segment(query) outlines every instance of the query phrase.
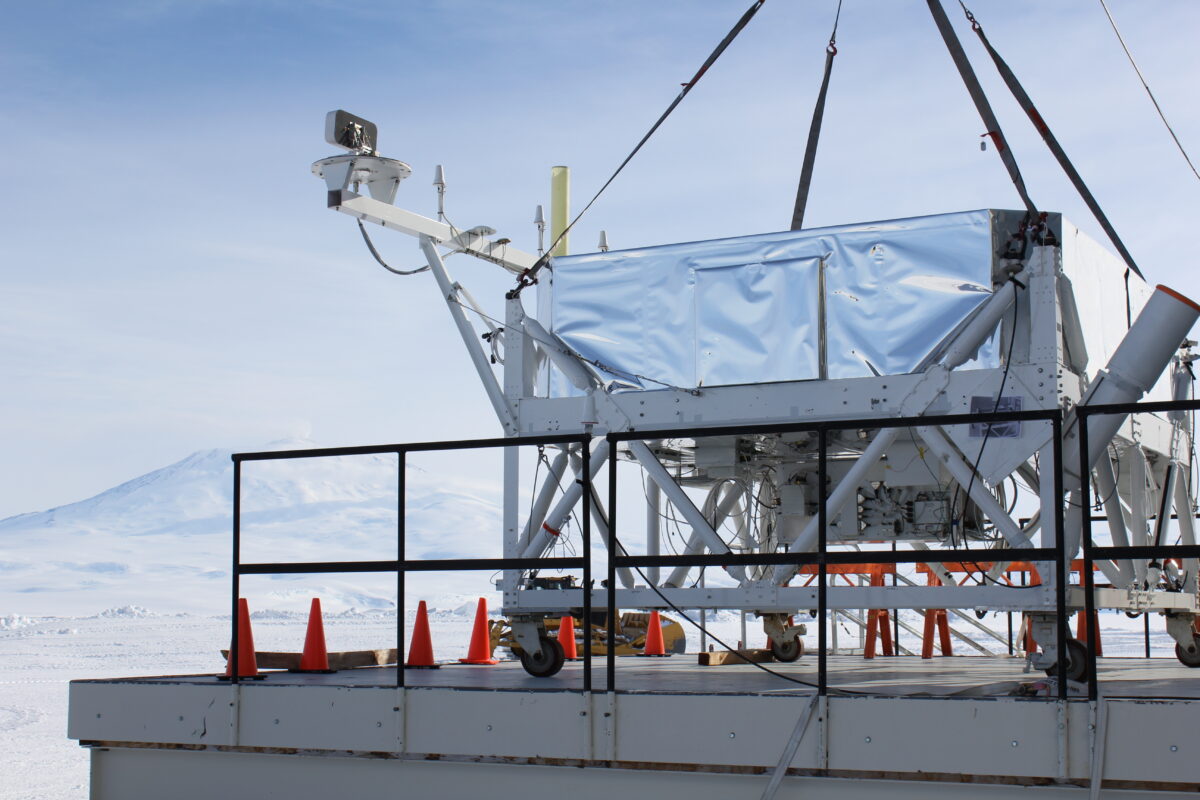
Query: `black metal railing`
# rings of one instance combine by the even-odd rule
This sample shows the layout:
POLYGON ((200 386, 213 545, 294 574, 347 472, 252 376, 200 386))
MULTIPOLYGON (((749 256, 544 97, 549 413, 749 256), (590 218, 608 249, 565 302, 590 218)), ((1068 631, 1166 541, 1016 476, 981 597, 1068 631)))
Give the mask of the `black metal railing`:
MULTIPOLYGON (((1091 514, 1083 514, 1082 543, 1083 571, 1082 580, 1086 619, 1088 662, 1087 677, 1089 700, 1095 701, 1099 695, 1097 660, 1098 625, 1094 624, 1096 608, 1093 565, 1096 560, 1144 558, 1157 561, 1173 558, 1200 558, 1200 545, 1168 545, 1157 543, 1146 546, 1097 546, 1093 543, 1092 520, 1091 514)), ((1140 413, 1167 413, 1177 411, 1194 411, 1200 409, 1200 400, 1184 400, 1101 405, 1077 407, 1080 459, 1078 467, 1082 478, 1082 497, 1089 498, 1091 491, 1091 459, 1089 451, 1088 422, 1091 417, 1105 415, 1130 415, 1140 413)), ((1162 488, 1164 497, 1156 518, 1160 527, 1165 523, 1173 499, 1165 496, 1171 487, 1165 484, 1162 488)), ((1149 657, 1149 637, 1147 632, 1146 652, 1149 657)))
MULTIPOLYGON (((583 573, 582 605, 585 619, 591 619, 591 561, 589 557, 591 544, 590 504, 591 500, 590 436, 585 434, 498 438, 233 454, 232 628, 230 663, 236 665, 231 671, 231 681, 238 682, 239 650, 238 611, 241 575, 259 575, 320 573, 395 573, 397 597, 396 646, 397 657, 396 686, 405 687, 405 579, 408 572, 524 570, 544 568, 581 569, 583 573), (447 559, 411 559, 406 556, 405 506, 406 488, 406 461, 408 453, 505 448, 560 444, 578 444, 582 461, 581 480, 583 484, 581 534, 584 556, 570 557, 447 559), (241 563, 241 469, 244 462, 348 456, 375 455, 396 454, 398 463, 397 496, 396 557, 392 560, 360 561, 241 563)), ((591 638, 584 637, 583 692, 592 691, 591 638)))
MULTIPOLYGON (((613 544, 608 550, 607 577, 609 619, 616 613, 614 592, 617 568, 700 566, 817 565, 818 675, 816 687, 820 696, 829 694, 827 654, 828 564, 903 563, 934 563, 978 559, 979 550, 943 549, 936 551, 883 551, 829 552, 827 503, 828 451, 830 433, 843 430, 866 430, 1015 422, 1048 422, 1052 428, 1052 447, 1056 492, 1056 538, 1053 547, 1003 550, 1005 559, 1052 562, 1056 565, 1057 650, 1063 654, 1068 633, 1065 611, 1067 568, 1063 532, 1064 502, 1062 495, 1062 439, 1063 417, 1060 409, 926 416, 885 419, 878 418, 792 423, 613 432, 606 435, 612 450, 620 441, 742 435, 816 433, 818 454, 818 542, 816 551, 752 554, 726 554, 655 556, 618 555, 616 458, 610 458, 608 469, 610 537, 613 544)), ((610 624, 606 661, 607 686, 615 690, 614 632, 610 624)), ((1060 696, 1065 698, 1067 689, 1065 658, 1058 658, 1060 696)))
MULTIPOLYGON (((234 454, 231 663, 238 664, 238 605, 241 575, 396 572, 397 606, 397 687, 405 687, 405 575, 412 571, 580 569, 583 617, 590 633, 594 592, 591 552, 591 434, 567 434, 234 454), (469 559, 409 559, 405 552, 405 469, 407 453, 549 445, 578 444, 581 458, 581 557, 512 557, 469 559), (396 552, 395 560, 358 561, 241 563, 241 469, 243 462, 395 453, 398 458, 396 552)), ((828 565, 880 563, 902 564, 977 561, 981 551, 964 548, 929 551, 828 551, 828 492, 827 488, 830 435, 838 431, 1039 421, 1051 425, 1055 536, 1052 546, 1002 549, 1004 560, 1050 563, 1054 565, 1058 699, 1068 698, 1066 643, 1069 638, 1067 596, 1071 565, 1066 553, 1063 445, 1064 415, 1060 409, 1026 411, 721 426, 611 432, 606 437, 609 443, 607 516, 609 528, 604 594, 607 613, 606 681, 603 691, 616 692, 617 569, 646 567, 817 566, 818 667, 817 692, 828 695, 828 565), (687 555, 630 555, 622 552, 617 528, 617 445, 623 441, 815 432, 818 452, 818 538, 816 551, 737 554, 731 552, 687 555)), ((1096 559, 1133 558, 1200 558, 1200 545, 1157 545, 1134 547, 1096 547, 1092 541, 1092 515, 1082 514, 1084 611, 1087 616, 1089 698, 1097 697, 1095 604, 1093 566, 1096 559)), ((1089 497, 1091 481, 1087 448, 1087 420, 1095 415, 1200 410, 1200 400, 1076 407, 1079 430, 1083 497, 1089 497)), ((583 636, 582 692, 593 692, 591 635, 583 636)), ((230 680, 238 682, 236 667, 230 680)))

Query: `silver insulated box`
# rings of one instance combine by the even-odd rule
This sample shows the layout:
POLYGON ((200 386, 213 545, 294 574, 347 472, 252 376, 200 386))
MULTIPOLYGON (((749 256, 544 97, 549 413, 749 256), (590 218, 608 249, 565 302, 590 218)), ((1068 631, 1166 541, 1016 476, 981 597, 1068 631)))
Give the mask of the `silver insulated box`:
MULTIPOLYGON (((1024 212, 977 210, 928 216, 558 257, 539 286, 538 319, 595 367, 613 392, 892 375, 913 372, 990 293, 1001 276, 1001 254, 1024 212)), ((1152 290, 1108 251, 1055 214, 1048 221, 1062 245, 1064 273, 1071 281, 1092 366, 1103 366, 1127 329, 1127 308, 1134 319, 1152 290)), ((578 393, 554 368, 542 372, 538 394, 554 397, 578 393)), ((999 336, 993 336, 964 369, 996 367, 1000 362, 999 336)))

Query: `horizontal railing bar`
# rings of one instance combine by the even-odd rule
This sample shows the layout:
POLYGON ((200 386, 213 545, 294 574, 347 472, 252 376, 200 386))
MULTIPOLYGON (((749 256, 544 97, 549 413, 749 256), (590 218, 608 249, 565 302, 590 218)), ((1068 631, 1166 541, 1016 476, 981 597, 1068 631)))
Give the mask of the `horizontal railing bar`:
POLYGON ((491 558, 469 559, 440 559, 412 560, 405 562, 405 571, 444 571, 467 570, 518 570, 541 569, 582 569, 585 562, 584 557, 556 557, 552 558, 491 558))
POLYGON ((427 451, 492 448, 590 442, 592 437, 585 434, 554 434, 556 435, 476 439, 341 447, 235 453, 230 457, 237 462, 382 454, 427 451))
POLYGON ((1174 400, 1172 401, 1154 401, 1134 403, 1090 405, 1080 405, 1075 407, 1076 411, 1090 417, 1098 415, 1165 412, 1187 410, 1200 410, 1200 400, 1174 400))
POLYGON ((1200 557, 1200 545, 1147 545, 1145 546, 1092 546, 1090 550, 1092 560, 1107 559, 1120 559, 1191 558, 1200 557))
POLYGON ((316 573, 352 573, 397 572, 400 562, 392 560, 387 561, 321 562, 285 562, 263 563, 244 563, 239 565, 238 570, 239 574, 293 574, 316 573))
POLYGON ((433 571, 461 571, 514 569, 518 570, 539 569, 581 569, 584 564, 584 557, 564 557, 560 558, 514 558, 440 559, 365 561, 319 562, 277 562, 240 564, 238 568, 239 574, 292 574, 398 572, 402 567, 405 572, 433 571))

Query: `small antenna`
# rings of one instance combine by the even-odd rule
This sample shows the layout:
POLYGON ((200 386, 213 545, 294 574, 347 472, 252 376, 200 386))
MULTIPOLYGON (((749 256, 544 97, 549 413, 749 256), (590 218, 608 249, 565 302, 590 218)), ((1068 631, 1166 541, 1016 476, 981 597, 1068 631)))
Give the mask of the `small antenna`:
POLYGON ((599 236, 598 248, 600 252, 606 252, 609 250, 609 246, 607 238, 606 231, 601 230, 599 236))
POLYGON ((538 232, 538 253, 539 257, 544 255, 544 238, 546 223, 542 204, 537 204, 533 223, 537 226, 538 232))
POLYGON ((438 196, 438 219, 445 222, 444 207, 444 199, 446 188, 446 184, 443 166, 439 164, 435 168, 433 184, 437 188, 438 196))

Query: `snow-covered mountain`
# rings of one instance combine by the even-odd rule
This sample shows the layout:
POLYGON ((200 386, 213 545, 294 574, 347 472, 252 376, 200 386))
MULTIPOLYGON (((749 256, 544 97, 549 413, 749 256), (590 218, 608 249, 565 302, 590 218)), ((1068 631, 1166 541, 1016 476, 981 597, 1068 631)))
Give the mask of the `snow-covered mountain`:
MULTIPOLYGON (((0 520, 0 614, 83 615, 114 608, 145 608, 157 613, 222 613, 228 609, 231 556, 232 466, 229 451, 208 450, 121 484, 94 497, 57 508, 0 520)), ((245 463, 242 470, 242 562, 377 560, 396 558, 397 457, 378 455, 245 463)), ((429 475, 410 464, 406 477, 407 552, 410 557, 474 557, 499 553, 499 488, 429 475)), ((299 610, 315 595, 329 611, 394 607, 396 581, 393 574, 244 576, 242 593, 256 609, 299 610)), ((409 600, 438 597, 443 608, 488 591, 487 575, 461 573, 409 575, 409 600)), ((313 448, 312 442, 292 440, 270 444, 267 449, 313 448)))

